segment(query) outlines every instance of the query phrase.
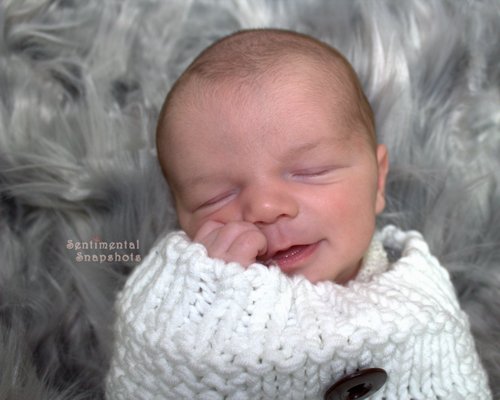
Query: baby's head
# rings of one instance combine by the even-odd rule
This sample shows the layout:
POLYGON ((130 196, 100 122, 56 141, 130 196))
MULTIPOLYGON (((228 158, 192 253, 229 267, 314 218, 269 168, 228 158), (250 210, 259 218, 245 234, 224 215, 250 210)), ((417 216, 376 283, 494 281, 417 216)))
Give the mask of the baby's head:
POLYGON ((174 197, 179 223, 191 239, 203 238, 207 246, 217 247, 217 235, 231 238, 232 251, 249 254, 249 260, 278 265, 286 274, 302 274, 311 281, 332 280, 342 283, 354 277, 375 231, 375 216, 385 208, 384 188, 388 165, 386 148, 376 142, 373 113, 350 64, 334 49, 310 37, 292 32, 266 29, 239 32, 222 39, 202 52, 179 78, 167 97, 158 122, 157 143, 159 160, 174 197))

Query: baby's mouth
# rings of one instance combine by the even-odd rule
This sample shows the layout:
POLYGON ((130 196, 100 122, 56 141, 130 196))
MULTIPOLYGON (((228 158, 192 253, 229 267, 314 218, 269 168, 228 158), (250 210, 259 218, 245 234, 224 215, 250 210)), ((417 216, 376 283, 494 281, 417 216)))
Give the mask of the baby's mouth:
POLYGON ((285 273, 292 273, 294 269, 300 266, 299 264, 307 259, 311 255, 314 253, 319 245, 319 241, 315 243, 302 245, 295 245, 266 256, 262 262, 266 265, 276 265, 285 273))

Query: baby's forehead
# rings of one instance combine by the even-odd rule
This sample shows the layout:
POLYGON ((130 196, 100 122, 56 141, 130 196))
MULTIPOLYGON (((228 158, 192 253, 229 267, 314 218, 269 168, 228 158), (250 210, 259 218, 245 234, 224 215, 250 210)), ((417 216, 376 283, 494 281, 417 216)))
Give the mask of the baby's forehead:
MULTIPOLYGON (((232 132, 255 121, 259 121, 259 128, 249 132, 269 132, 276 128, 275 123, 283 126, 288 122, 304 133, 319 120, 323 121, 331 127, 330 134, 347 135, 348 130, 351 126, 352 116, 358 108, 353 105, 353 100, 346 101, 347 96, 336 93, 332 95, 331 90, 325 89, 325 79, 320 72, 312 70, 311 66, 305 64, 297 65, 286 64, 271 74, 264 75, 253 83, 242 83, 236 79, 228 79, 221 81, 198 84, 186 89, 182 103, 172 114, 170 127, 171 143, 188 143, 194 134, 198 138, 208 136, 211 141, 214 136, 205 134, 209 131, 198 128, 218 125, 221 130, 232 132), (186 129, 192 133, 189 138, 185 136, 186 129), (191 129, 196 123, 197 129, 191 129)), ((287 130, 294 129, 289 124, 287 130)))
POLYGON ((245 124, 249 115, 255 115, 262 112, 271 110, 271 114, 276 118, 290 120, 291 117, 316 118, 316 115, 310 115, 313 109, 323 109, 328 117, 332 126, 343 126, 350 127, 355 121, 359 121, 359 110, 352 85, 346 84, 345 76, 339 75, 333 78, 315 65, 309 64, 305 58, 294 63, 284 62, 267 71, 259 76, 245 81, 235 76, 208 81, 193 76, 191 84, 186 85, 178 103, 171 114, 169 134, 171 143, 179 141, 183 142, 184 128, 190 125, 193 120, 193 115, 206 118, 222 118, 226 120, 231 114, 238 117, 239 124, 245 124), (255 114, 249 114, 241 111, 251 106, 254 110, 255 114), (253 108, 261 103, 270 110, 259 110, 253 108), (293 116, 284 116, 283 107, 293 113, 293 116), (271 98, 274 101, 263 101, 271 98), (306 107, 306 103, 314 107, 306 107), (211 110, 210 115, 205 112, 211 110))

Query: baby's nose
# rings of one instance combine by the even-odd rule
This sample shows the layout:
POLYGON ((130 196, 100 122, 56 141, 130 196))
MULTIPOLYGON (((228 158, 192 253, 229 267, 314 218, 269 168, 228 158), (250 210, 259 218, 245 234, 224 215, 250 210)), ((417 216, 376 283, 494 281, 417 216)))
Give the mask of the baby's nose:
POLYGON ((259 187, 257 188, 248 188, 246 193, 244 194, 243 215, 244 220, 256 224, 270 224, 275 222, 279 219, 284 217, 293 218, 297 215, 299 207, 294 195, 285 189, 277 187, 259 187))

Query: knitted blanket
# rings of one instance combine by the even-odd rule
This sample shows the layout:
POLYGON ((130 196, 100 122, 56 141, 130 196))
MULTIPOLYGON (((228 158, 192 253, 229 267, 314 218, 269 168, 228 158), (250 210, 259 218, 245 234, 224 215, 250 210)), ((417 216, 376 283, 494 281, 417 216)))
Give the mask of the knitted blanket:
POLYGON ((385 262, 378 251, 369 252, 359 279, 342 286, 329 282, 313 284, 300 277, 287 277, 277 268, 255 264, 246 269, 237 264, 209 258, 203 246, 190 242, 183 233, 173 233, 159 241, 145 260, 133 273, 118 298, 115 349, 108 378, 107 397, 111 399, 320 399, 328 388, 345 375, 361 369, 374 367, 384 369, 388 375, 387 382, 371 399, 491 399, 485 373, 478 358, 465 313, 461 311, 447 272, 430 253, 427 245, 419 233, 401 231, 389 225, 380 233, 383 246, 403 255, 383 273, 370 274, 365 271, 385 262))

